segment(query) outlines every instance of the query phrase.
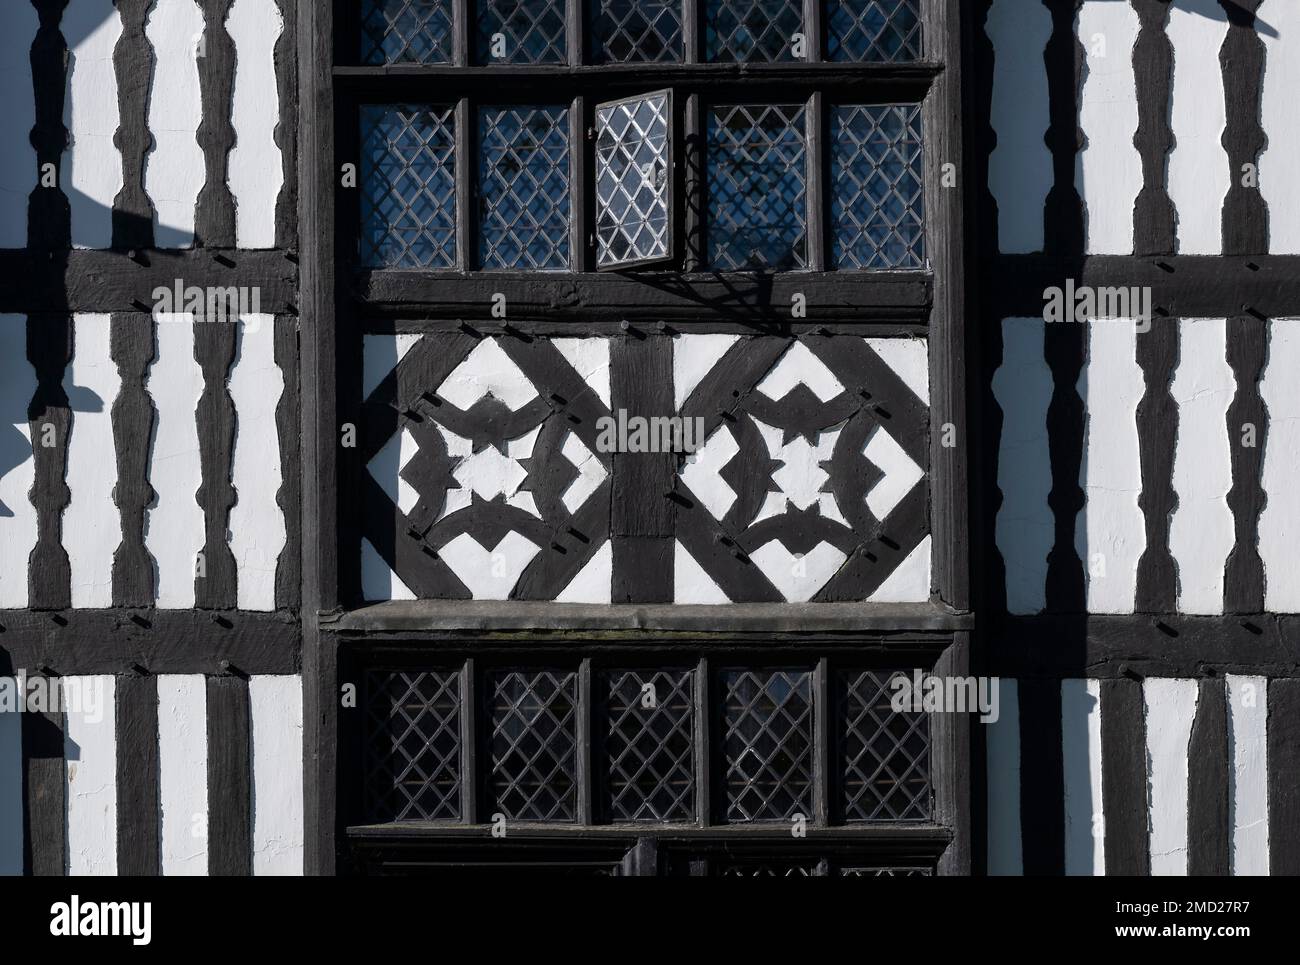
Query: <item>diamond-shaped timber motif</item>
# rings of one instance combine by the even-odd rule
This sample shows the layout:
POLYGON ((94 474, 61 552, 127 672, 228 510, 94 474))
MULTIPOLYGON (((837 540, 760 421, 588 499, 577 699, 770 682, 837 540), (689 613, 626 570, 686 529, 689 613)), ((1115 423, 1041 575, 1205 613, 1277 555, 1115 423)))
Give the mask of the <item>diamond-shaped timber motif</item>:
MULTIPOLYGON (((676 515, 678 546, 717 587, 718 602, 868 601, 928 535, 929 410, 914 385, 924 366, 924 347, 899 341, 902 353, 850 336, 809 336, 797 339, 771 338, 737 339, 697 381, 681 407, 682 417, 703 419, 705 446, 682 464, 675 489, 682 498, 676 515), (906 352, 913 352, 911 368, 901 360, 906 352)), ((681 336, 673 350, 683 366, 703 350, 689 336, 681 336)), ((929 596, 928 572, 921 574, 920 600, 929 596)))
POLYGON ((550 341, 476 337, 458 332, 417 336, 371 337, 367 345, 367 366, 389 368, 365 400, 360 434, 363 465, 362 534, 375 553, 370 565, 390 571, 395 585, 421 599, 555 599, 608 543, 611 456, 599 450, 597 423, 609 414, 599 361, 605 340, 581 341, 583 364, 595 358, 595 373, 584 378, 550 341))
POLYGON ((612 363, 625 347, 619 336, 557 338, 521 333, 484 336, 470 328, 368 337, 364 340, 366 393, 359 432, 363 599, 476 599, 606 603, 616 598, 619 581, 637 581, 647 564, 625 521, 653 520, 661 578, 652 603, 922 602, 930 598, 928 476, 929 431, 926 346, 919 340, 833 335, 646 334, 637 342, 658 354, 664 411, 651 414, 689 426, 695 452, 639 456, 613 451, 602 425, 625 423, 635 412, 611 410, 611 400, 627 399, 642 369, 612 363))

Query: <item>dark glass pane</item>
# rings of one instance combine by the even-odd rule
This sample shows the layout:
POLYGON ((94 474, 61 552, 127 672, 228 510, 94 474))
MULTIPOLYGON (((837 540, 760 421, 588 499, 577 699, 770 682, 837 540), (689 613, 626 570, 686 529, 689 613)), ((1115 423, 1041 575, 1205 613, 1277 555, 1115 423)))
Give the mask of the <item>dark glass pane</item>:
POLYGON ((566 269, 569 263, 569 237, 568 110, 557 107, 488 107, 480 109, 480 252, 482 267, 490 269, 566 269))
POLYGON ((566 62, 566 29, 564 0, 476 0, 478 5, 477 42, 479 63, 541 64, 566 62))
POLYGON ((887 821, 926 820, 931 817, 930 744, 928 716, 924 712, 894 711, 890 704, 895 691, 889 684, 894 675, 890 672, 856 671, 840 675, 838 708, 840 736, 838 757, 844 818, 849 821, 887 821))
POLYGON ((723 62, 751 61, 770 62, 795 60, 794 35, 803 32, 802 0, 706 0, 705 48, 707 60, 723 62))
POLYGON ((651 671, 618 671, 600 675, 603 700, 601 720, 604 816, 611 821, 686 821, 694 818, 694 746, 692 674, 689 670, 651 671))
POLYGON ((821 866, 815 861, 793 862, 769 861, 756 860, 758 861, 734 862, 720 865, 717 872, 719 876, 730 877, 790 877, 819 876, 821 866))
POLYGON ((722 672, 724 695, 722 749, 727 821, 788 820, 800 813, 811 820, 813 801, 813 725, 812 673, 808 671, 774 670, 722 672))
POLYGON ((361 107, 361 177, 360 258, 363 265, 399 268, 442 268, 455 266, 455 188, 453 108, 398 105, 369 105, 361 107))
POLYGON ((591 0, 590 38, 592 63, 629 62, 679 62, 683 59, 682 42, 681 0, 591 0))
POLYGON ((642 98, 598 107, 596 114, 597 145, 596 150, 597 264, 601 267, 665 257, 669 254, 669 182, 670 174, 668 93, 662 92, 642 98))
POLYGON ((367 673, 364 703, 366 711, 365 762, 366 812, 369 820, 380 822, 393 821, 456 820, 460 818, 461 760, 459 698, 459 673, 452 670, 417 673, 374 671, 367 673))
POLYGON ((833 236, 832 266, 845 269, 920 268, 925 266, 921 115, 918 105, 885 105, 877 106, 836 106, 831 111, 831 217, 833 236))
POLYGON ((840 876, 853 877, 894 876, 933 876, 932 869, 924 867, 845 867, 840 870, 840 876))
POLYGON ((715 270, 759 269, 786 270, 804 267, 806 230, 804 108, 800 106, 753 106, 715 106, 708 117, 708 231, 709 261, 715 270))
POLYGON ((452 58, 452 17, 450 0, 363 0, 361 18, 361 60, 367 64, 382 64, 403 62, 422 63, 449 63, 452 58))
POLYGON ((827 35, 827 59, 833 61, 890 62, 914 61, 920 59, 922 32, 918 0, 825 0, 823 8, 827 35))
POLYGON ((488 676, 488 743, 490 759, 487 776, 487 813, 503 813, 507 818, 520 820, 561 821, 577 819, 577 674, 567 671, 519 671, 496 672, 488 676))

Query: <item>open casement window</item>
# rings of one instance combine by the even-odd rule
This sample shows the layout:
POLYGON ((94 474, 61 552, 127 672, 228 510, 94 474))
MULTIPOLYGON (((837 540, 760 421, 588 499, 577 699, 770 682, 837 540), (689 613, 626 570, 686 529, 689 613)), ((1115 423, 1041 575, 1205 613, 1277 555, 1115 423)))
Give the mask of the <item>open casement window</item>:
POLYGON ((964 186, 940 191, 943 164, 964 156, 960 21, 974 5, 961 0, 342 0, 298 7, 315 26, 318 83, 303 93, 321 143, 303 197, 337 199, 329 220, 303 228, 318 282, 303 283, 320 326, 315 390, 323 398, 312 451, 336 488, 319 509, 319 637, 335 646, 311 693, 356 684, 356 706, 323 711, 318 743, 333 768, 320 813, 335 816, 322 845, 344 871, 385 874, 485 871, 728 876, 885 876, 959 873, 969 867, 965 716, 892 705, 897 680, 965 674, 972 621, 966 584, 965 450, 940 447, 936 427, 952 423, 963 438, 964 186), (640 444, 661 426, 701 433, 694 443, 640 444), (340 423, 357 428, 356 448, 338 446, 340 423), (355 179, 334 192, 340 167, 355 162, 355 179))
POLYGON ((597 105, 595 115, 596 158, 595 173, 596 224, 596 261, 599 271, 665 262, 673 257, 673 210, 672 91, 664 90, 597 105))

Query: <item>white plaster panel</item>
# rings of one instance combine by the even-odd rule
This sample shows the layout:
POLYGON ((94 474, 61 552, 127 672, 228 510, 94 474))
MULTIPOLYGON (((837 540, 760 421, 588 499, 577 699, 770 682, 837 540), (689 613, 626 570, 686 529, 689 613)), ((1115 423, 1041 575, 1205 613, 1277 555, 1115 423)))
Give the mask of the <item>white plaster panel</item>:
POLYGON ((18 681, 14 678, 0 677, 0 699, 14 702, 0 709, 0 876, 18 876, 23 874, 24 852, 23 818, 24 804, 23 788, 22 721, 23 715, 18 712, 18 681))
POLYGON ((74 354, 64 376, 64 386, 73 414, 68 443, 66 478, 70 499, 63 516, 63 542, 70 564, 72 605, 76 608, 106 608, 112 605, 112 558, 122 539, 121 520, 112 497, 117 480, 116 450, 112 424, 112 407, 120 389, 120 376, 111 356, 110 315, 79 314, 74 316, 74 354))
POLYGON ((208 873, 208 840, 207 719, 206 678, 200 674, 159 675, 157 679, 159 751, 159 797, 161 828, 160 842, 162 873, 169 876, 202 876, 208 873))
POLYGON ((1179 501, 1170 521, 1169 548, 1178 565, 1178 610, 1199 615, 1223 613, 1224 567, 1235 542, 1234 518, 1226 498, 1232 486, 1231 455, 1226 416, 1237 386, 1226 356, 1226 322, 1222 319, 1184 320, 1180 325, 1180 361, 1170 390, 1178 406, 1178 424, 1172 482, 1179 501))
MULTIPOLYGON (((1300 381, 1295 376, 1300 370, 1300 319, 1281 318, 1270 321, 1268 359, 1260 387, 1260 395, 1267 408, 1268 420, 1261 483, 1267 502, 1260 516, 1258 548, 1265 569, 1265 609, 1271 612, 1300 613, 1300 566, 1296 566, 1295 551, 1300 544, 1300 487, 1295 483, 1300 477, 1300 381)), ((1233 426, 1235 432, 1243 432, 1241 427, 1233 426)), ((1256 427, 1258 436, 1265 427, 1256 427)), ((1240 435, 1233 443, 1241 443, 1240 435)))
POLYGON ((1259 188, 1269 208, 1269 251, 1273 254, 1300 254, 1300 178, 1295 177, 1296 158, 1300 156, 1300 120, 1297 116, 1296 96, 1300 88, 1300 5, 1290 0, 1264 0, 1257 13, 1258 33, 1265 47, 1265 66, 1261 95, 1261 123, 1268 142, 1259 160, 1259 188))
POLYGON ((286 527, 283 513, 277 501, 282 479, 276 411, 284 388, 284 376, 275 360, 275 328, 273 315, 264 314, 245 317, 239 323, 237 352, 228 384, 236 412, 236 429, 232 460, 232 483, 238 498, 229 515, 230 547, 236 562, 238 607, 243 610, 268 611, 275 610, 275 579, 279 557, 286 541, 286 527))
POLYGON ((1230 867, 1232 875, 1268 875, 1270 870, 1267 753, 1267 678, 1260 676, 1225 675, 1228 700, 1228 734, 1231 759, 1229 768, 1231 843, 1230 867))
POLYGON ((6 93, 0 100, 0 129, 7 132, 4 149, 0 151, 0 248, 23 248, 27 245, 29 196, 38 184, 38 157, 28 138, 35 124, 35 97, 30 61, 31 48, 39 27, 39 17, 35 7, 27 2, 8 2, 0 6, 0 88, 6 93))
POLYGON ((1044 322, 1039 318, 1009 318, 1003 320, 1003 360, 992 380, 992 388, 1003 416, 998 458, 998 484, 1002 498, 995 529, 996 544, 1005 563, 1007 608, 1012 613, 1035 613, 1044 609, 1048 555, 1054 543, 1054 520, 1047 501, 1052 486, 1046 417, 1053 389, 1052 375, 1044 357, 1044 322))
POLYGON ((186 314, 159 314, 155 316, 156 356, 146 378, 146 389, 156 408, 149 468, 149 482, 156 495, 145 516, 145 546, 154 559, 158 607, 182 609, 194 606, 197 558, 205 543, 204 513, 196 498, 202 479, 196 410, 204 388, 203 372, 194 357, 194 316, 186 314))
POLYGON ((1076 387, 1087 412, 1084 456, 1080 470, 1080 482, 1086 494, 1086 503, 1076 519, 1075 546, 1086 572, 1088 611, 1099 613, 1126 613, 1134 610, 1138 562, 1145 547, 1145 519, 1137 503, 1142 487, 1136 415, 1137 406, 1145 390, 1143 374, 1136 360, 1136 325, 1130 320, 1097 320, 1088 325, 1088 359, 1076 387))
POLYGON ((1222 203, 1230 187, 1229 160, 1220 140, 1227 123, 1225 94, 1219 56, 1230 26, 1219 0, 1181 0, 1171 5, 1166 32, 1174 54, 1170 117, 1174 143, 1168 161, 1167 188, 1177 213, 1177 242, 1179 254, 1218 254, 1222 252, 1222 203))
POLYGON ((1133 207, 1143 183, 1141 158, 1132 141, 1138 125, 1136 85, 1132 56, 1141 23, 1136 11, 1127 3, 1088 1, 1081 5, 1076 20, 1076 31, 1086 53, 1079 117, 1085 141, 1076 159, 1076 186, 1085 206, 1085 250, 1092 254, 1130 254, 1133 250, 1133 207))
POLYGON ((63 122, 68 130, 68 145, 62 184, 70 204, 72 242, 75 248, 102 249, 112 246, 112 204, 123 185, 121 156, 113 140, 119 126, 118 87, 112 55, 123 31, 119 15, 101 0, 69 0, 59 27, 69 46, 69 62, 63 122))
POLYGON ((1188 679, 1148 678, 1143 683, 1147 735, 1149 844, 1152 876, 1182 876, 1188 873, 1188 803, 1189 745, 1199 694, 1197 681, 1188 679))
POLYGON ((990 876, 1017 876, 1023 873, 1020 795, 1021 751, 1018 692, 1018 681, 1002 677, 999 681, 999 715, 997 720, 985 725, 987 780, 987 836, 988 846, 987 871, 990 876))
POLYGON ((1050 122, 1048 90, 1044 52, 1052 31, 1051 12, 1044 6, 1019 0, 993 0, 984 29, 994 48, 993 87, 990 122, 996 134, 996 146, 989 159, 989 188, 998 205, 999 249, 1006 254, 1042 251, 1044 244, 1044 206, 1053 181, 1052 161, 1044 139, 1050 122))
POLYGON ((252 753, 253 811, 253 874, 259 876, 301 876, 304 867, 303 738, 303 698, 301 677, 294 675, 254 675, 249 682, 249 699, 252 753))
POLYGON ((155 245, 160 248, 187 248, 195 242, 195 205, 207 178, 203 155, 196 136, 203 117, 197 57, 204 34, 204 19, 196 0, 158 0, 150 8, 144 30, 153 50, 153 70, 147 117, 152 146, 145 158, 144 187, 155 209, 155 245))
POLYGON ((1096 680, 1066 679, 1061 682, 1062 753, 1064 785, 1065 848, 1065 874, 1070 875, 1104 875, 1105 868, 1101 754, 1101 719, 1100 682, 1096 680))
POLYGON ((235 45, 236 61, 231 110, 231 120, 236 140, 229 156, 228 183, 236 205, 236 246, 242 249, 274 248, 276 203, 284 180, 282 155, 274 139, 279 110, 279 93, 274 60, 275 47, 283 30, 283 20, 275 0, 235 0, 228 12, 226 28, 235 45))
POLYGON ((29 495, 34 482, 34 459, 29 425, 27 420, 28 408, 37 387, 35 371, 27 360, 26 316, 3 313, 0 317, 0 364, 4 367, 0 381, 0 529, 0 608, 25 608, 28 604, 28 560, 37 540, 37 515, 29 495))
POLYGON ((67 780, 65 809, 66 825, 66 870, 69 875, 113 876, 117 874, 117 755, 115 717, 115 676, 66 676, 60 680, 66 712, 64 754, 67 780))

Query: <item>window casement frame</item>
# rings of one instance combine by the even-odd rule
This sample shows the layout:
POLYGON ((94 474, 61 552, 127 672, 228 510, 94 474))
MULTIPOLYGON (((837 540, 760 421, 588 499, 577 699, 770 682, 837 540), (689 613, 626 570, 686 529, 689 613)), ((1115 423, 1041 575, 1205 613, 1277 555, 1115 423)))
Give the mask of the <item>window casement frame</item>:
MULTIPOLYGON (((453 63, 357 67, 356 0, 296 5, 299 56, 301 349, 304 740, 307 872, 327 875, 345 867, 355 841, 349 838, 350 719, 339 695, 356 677, 355 652, 376 653, 389 645, 413 657, 435 644, 488 648, 512 635, 542 648, 564 631, 580 634, 571 652, 690 636, 702 647, 736 636, 796 648, 849 639, 889 648, 918 636, 934 640, 936 673, 966 675, 971 668, 970 633, 966 355, 967 277, 977 261, 964 244, 968 200, 971 87, 967 54, 974 12, 964 0, 922 0, 925 61, 907 64, 700 64, 700 0, 686 0, 685 62, 571 67, 469 66, 468 0, 455 0, 453 63), (359 424, 362 333, 439 332, 452 323, 482 335, 634 336, 638 331, 926 337, 930 349, 930 527, 934 543, 932 604, 826 605, 823 613, 772 605, 618 607, 511 603, 472 606, 454 601, 398 601, 357 609, 359 467, 353 451, 339 447, 341 427, 359 424), (594 242, 582 238, 586 272, 361 270, 356 267, 358 191, 341 180, 342 165, 357 162, 359 103, 458 103, 457 129, 476 129, 469 101, 489 91, 498 103, 578 103, 569 123, 584 135, 597 102, 672 87, 677 101, 678 188, 700 189, 705 97, 736 103, 789 98, 794 83, 822 110, 846 91, 845 103, 918 103, 922 109, 927 269, 712 273, 696 257, 676 270, 594 271, 594 242), (508 318, 491 317, 494 295, 508 299, 508 318), (950 162, 959 176, 955 187, 940 187, 950 162), (803 295, 807 314, 792 318, 793 296, 803 295), (951 427, 956 447, 943 445, 939 427, 951 427), (693 142, 696 164, 684 163, 693 142)), ((952 750, 932 767, 941 836, 937 873, 967 873, 971 865, 969 786, 971 723, 965 716, 941 714, 934 719, 952 750)), ((571 226, 586 226, 593 145, 585 136, 569 140, 578 150, 571 226)), ((702 231, 701 212, 689 210, 684 189, 674 214, 679 253, 702 231)), ((586 23, 579 0, 568 0, 570 59, 586 49, 586 23)), ((400 829, 373 832, 389 848, 394 833, 411 846, 441 847, 400 829)), ((557 837, 552 826, 521 838, 544 848, 557 837)), ((457 147, 458 171, 479 168, 468 145, 457 147)), ((457 179, 458 208, 471 211, 469 179, 457 179)), ((859 840, 884 853, 894 848, 886 834, 859 840)), ((815 137, 809 152, 825 170, 827 144, 815 137)), ((810 229, 826 207, 824 198, 810 197, 810 229)), ((458 226, 458 257, 478 249, 458 226)), ((709 832, 715 842, 753 832, 721 828, 709 832)), ((860 828, 826 832, 852 839, 860 828)), ((818 30, 811 56, 821 53, 818 30)))
MULTIPOLYGON (((924 330, 934 296, 933 250, 945 228, 935 211, 942 173, 931 157, 932 132, 951 114, 941 103, 942 58, 897 63, 823 62, 825 27, 821 0, 804 0, 808 55, 803 62, 704 63, 703 0, 685 0, 683 62, 584 64, 589 42, 585 0, 568 0, 568 64, 475 64, 472 55, 472 0, 453 0, 454 55, 451 63, 359 65, 358 0, 334 0, 347 15, 334 38, 333 88, 339 164, 358 160, 357 117, 362 104, 456 105, 457 263, 454 268, 413 269, 364 266, 357 257, 360 185, 340 198, 339 269, 350 277, 357 304, 380 314, 435 318, 472 316, 483 305, 484 291, 502 294, 521 317, 569 319, 609 315, 696 318, 714 308, 749 321, 789 319, 792 293, 803 294, 810 319, 846 322, 887 319, 924 330), (715 270, 708 264, 705 129, 709 104, 803 103, 806 115, 806 265, 798 270, 715 270), (829 104, 917 104, 923 114, 926 268, 835 269, 830 266, 829 104), (483 269, 478 265, 477 108, 485 104, 566 106, 569 111, 570 238, 568 267, 540 272, 518 269, 483 269), (595 111, 598 105, 664 90, 672 90, 671 260, 597 268, 595 235, 595 111)), ((924 51, 941 50, 942 33, 923 18, 924 51)), ((951 0, 922 0, 922 18, 951 0)))
POLYGON ((929 820, 848 820, 839 809, 842 798, 838 769, 837 675, 864 669, 947 674, 965 642, 940 633, 836 637, 788 632, 755 638, 733 634, 653 635, 635 640, 571 641, 534 633, 476 639, 445 633, 417 633, 399 641, 374 639, 360 630, 343 632, 338 667, 340 677, 360 683, 367 670, 454 671, 459 674, 460 818, 371 824, 365 818, 364 716, 352 716, 344 728, 339 770, 341 833, 361 866, 390 861, 419 862, 421 853, 492 838, 494 811, 484 792, 490 760, 483 714, 489 673, 505 669, 568 669, 577 674, 576 819, 547 821, 507 820, 509 842, 540 853, 559 843, 573 849, 630 847, 637 840, 682 851, 713 851, 743 841, 758 842, 754 854, 779 863, 842 848, 855 852, 859 861, 889 863, 892 856, 942 872, 950 865, 953 845, 961 846, 959 771, 966 752, 962 714, 928 713, 930 812, 929 820), (599 781, 596 676, 605 670, 688 670, 692 681, 694 816, 681 821, 613 821, 601 813, 599 781), (738 822, 727 819, 723 765, 721 672, 736 669, 794 669, 812 671, 814 725, 812 807, 802 836, 792 835, 790 820, 770 819, 738 822))

